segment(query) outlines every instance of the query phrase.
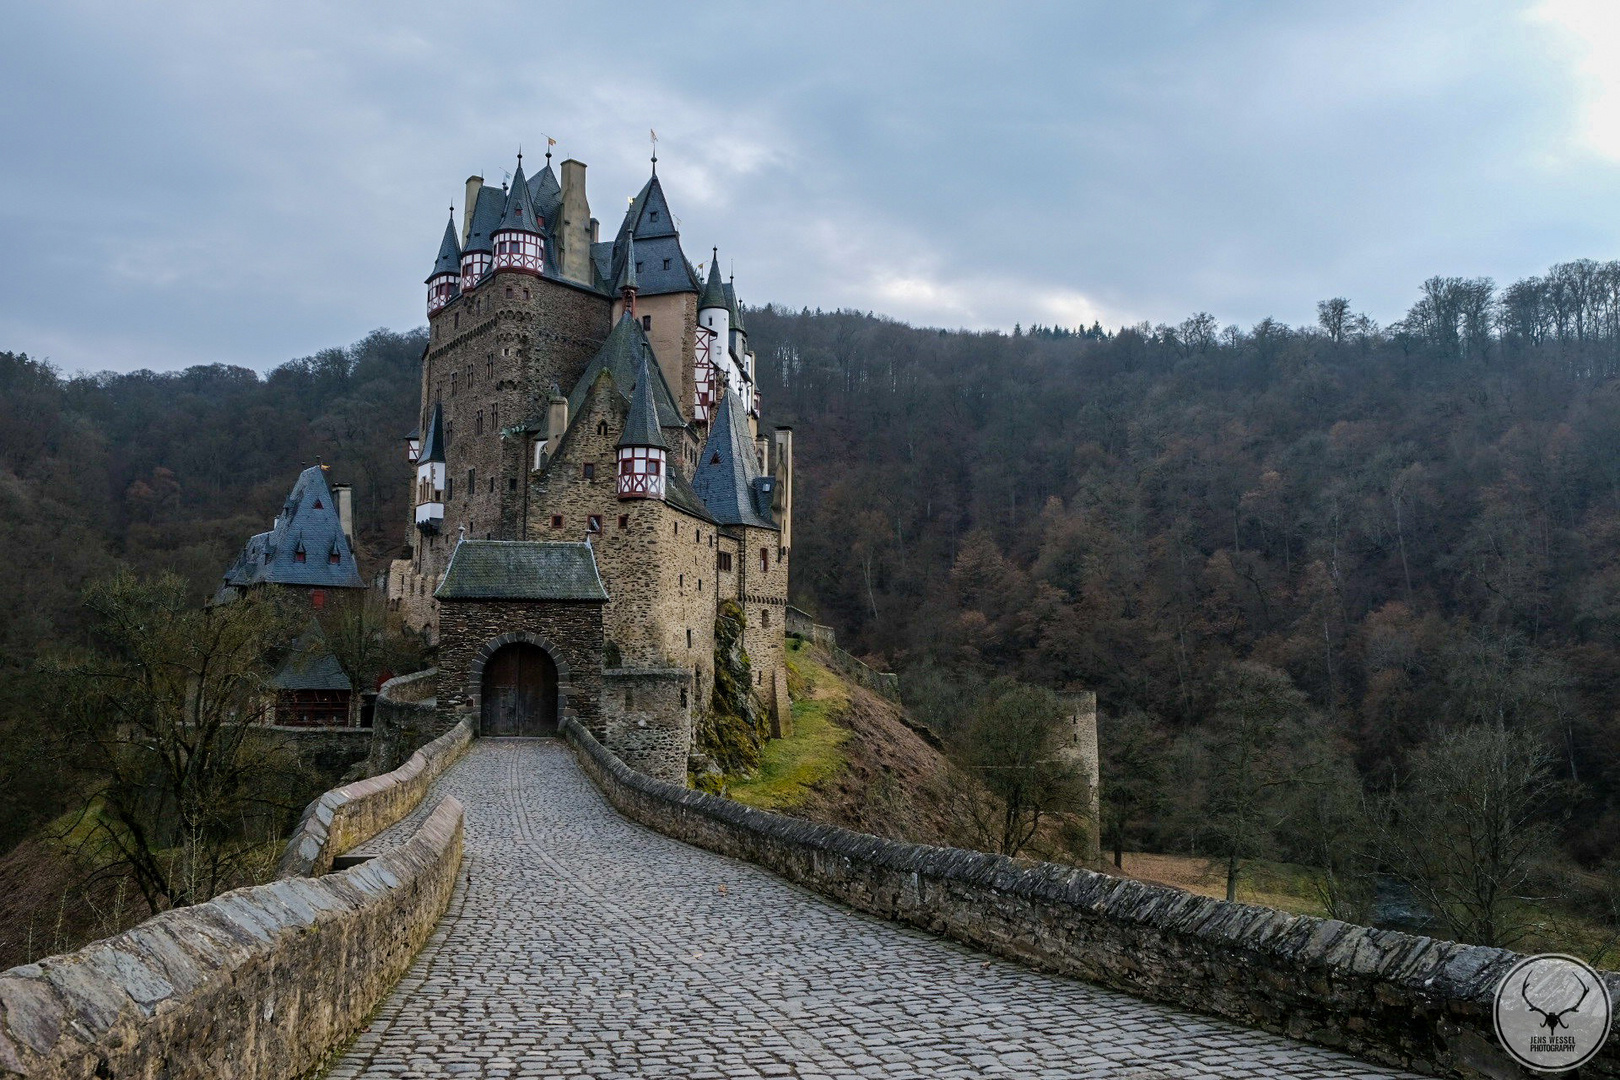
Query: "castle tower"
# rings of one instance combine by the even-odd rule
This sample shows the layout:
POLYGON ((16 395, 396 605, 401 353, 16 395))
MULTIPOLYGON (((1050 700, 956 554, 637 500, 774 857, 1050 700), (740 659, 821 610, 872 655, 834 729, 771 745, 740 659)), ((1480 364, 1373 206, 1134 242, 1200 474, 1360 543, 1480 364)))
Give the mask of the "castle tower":
POLYGON ((544 244, 541 232, 543 224, 536 211, 519 155, 517 167, 507 199, 502 218, 491 236, 494 271, 516 271, 543 277, 544 244))
POLYGON ((447 474, 442 406, 435 401, 426 435, 416 468, 415 520, 417 529, 426 534, 436 534, 441 530, 444 519, 445 490, 447 474))
POLYGON ((459 294, 461 252, 457 237, 452 206, 449 220, 433 270, 425 282, 428 287, 427 311, 430 316, 442 308, 459 294))
POLYGON ((467 187, 469 202, 464 211, 466 221, 465 240, 462 246, 460 292, 464 294, 471 292, 490 270, 493 260, 493 250, 491 235, 499 223, 504 212, 505 196, 494 188, 474 183, 477 177, 469 179, 467 187))
POLYGON ((665 499, 668 448, 661 431, 652 391, 652 377, 644 346, 624 430, 616 445, 618 470, 617 491, 618 499, 665 499))
POLYGON ((719 273, 717 249, 713 249, 708 278, 698 302, 697 357, 694 375, 695 387, 694 422, 705 423, 710 420, 721 393, 732 390, 730 355, 730 309, 719 273))

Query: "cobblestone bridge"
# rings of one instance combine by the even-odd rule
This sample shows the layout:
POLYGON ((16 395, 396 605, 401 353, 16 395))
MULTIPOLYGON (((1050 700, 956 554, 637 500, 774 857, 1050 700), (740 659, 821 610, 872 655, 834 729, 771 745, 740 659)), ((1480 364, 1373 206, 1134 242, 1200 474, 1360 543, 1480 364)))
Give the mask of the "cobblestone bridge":
POLYGON ((466 856, 456 896, 431 941, 329 1078, 526 1077, 852 1078, 1027 1077, 1031 1078, 1390 1077, 1410 1075, 1027 968, 842 908, 748 865, 678 843, 625 820, 607 805, 559 741, 479 740, 428 796, 415 818, 373 841, 373 850, 412 828, 443 792, 457 795, 466 806, 466 856))

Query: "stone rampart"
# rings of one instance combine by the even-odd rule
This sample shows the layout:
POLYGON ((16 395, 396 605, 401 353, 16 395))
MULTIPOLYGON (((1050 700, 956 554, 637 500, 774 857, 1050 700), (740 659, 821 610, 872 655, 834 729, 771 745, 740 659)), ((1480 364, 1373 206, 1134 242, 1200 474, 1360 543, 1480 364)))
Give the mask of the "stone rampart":
POLYGON ((815 623, 807 613, 790 605, 786 610, 786 633, 808 640, 824 649, 830 666, 852 682, 896 702, 900 700, 898 676, 894 673, 878 671, 838 646, 835 631, 830 627, 815 623))
POLYGON ((277 878, 317 877, 330 871, 334 859, 401 820, 418 806, 433 781, 465 753, 472 740, 471 728, 464 721, 414 754, 397 769, 328 791, 308 805, 278 864, 277 878))
POLYGON ((376 1004, 405 971, 450 902, 461 859, 463 811, 456 799, 445 798, 408 842, 360 866, 316 879, 292 879, 230 892, 204 904, 164 912, 123 933, 80 950, 0 972, 0 1076, 40 1080, 293 1080, 309 1073, 364 1025, 376 1004))
MULTIPOLYGON (((771 813, 635 773, 574 722, 563 727, 584 768, 614 806, 631 819, 677 839, 757 864, 862 911, 910 924, 1004 956, 1159 1002, 1176 1004, 1388 1064, 1456 1077, 1518 1077, 1494 1038, 1490 1006, 1494 986, 1519 957, 1508 951, 1447 942, 1233 903, 1055 864, 1015 862, 1003 856, 902 843, 771 813)), ((1613 1042, 1581 1075, 1620 1076, 1620 1049, 1613 1042)), ((1612 997, 1620 1001, 1620 974, 1605 973, 1612 997)))
POLYGON ((375 775, 395 769, 406 761, 411 753, 450 729, 440 724, 436 706, 437 668, 428 669, 388 680, 381 687, 375 704, 373 724, 365 775, 375 775))

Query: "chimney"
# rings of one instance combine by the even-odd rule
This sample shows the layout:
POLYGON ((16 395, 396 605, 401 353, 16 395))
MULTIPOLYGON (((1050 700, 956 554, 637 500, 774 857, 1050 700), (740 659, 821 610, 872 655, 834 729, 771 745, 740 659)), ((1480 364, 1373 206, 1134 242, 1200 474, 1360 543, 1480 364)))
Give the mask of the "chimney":
POLYGON ((594 244, 599 242, 599 233, 600 223, 597 218, 592 217, 589 222, 590 236, 590 241, 594 244))
POLYGON ((470 227, 477 198, 483 184, 482 176, 473 175, 466 179, 464 201, 464 220, 461 241, 462 248, 466 246, 470 232, 470 227))
POLYGON ((589 282, 591 277, 589 244, 595 240, 590 224, 592 220, 586 194, 586 164, 571 158, 561 164, 561 216, 559 269, 563 277, 578 282, 589 282))
POLYGON ((554 392, 548 401, 546 453, 548 457, 554 452, 568 424, 568 400, 559 392, 554 392))
POLYGON ((775 429, 771 470, 776 479, 773 503, 774 517, 780 528, 780 543, 783 548, 791 549, 793 470, 793 432, 791 427, 779 426, 775 429))
POLYGON ((352 550, 354 546, 354 536, 352 512, 352 486, 347 484, 333 485, 333 492, 342 530, 352 550))

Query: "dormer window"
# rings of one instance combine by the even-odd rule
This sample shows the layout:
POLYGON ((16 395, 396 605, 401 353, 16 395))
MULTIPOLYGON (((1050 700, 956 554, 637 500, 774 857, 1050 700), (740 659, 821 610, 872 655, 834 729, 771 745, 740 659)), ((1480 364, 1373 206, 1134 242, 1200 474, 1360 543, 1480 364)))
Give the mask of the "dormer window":
POLYGON ((643 270, 643 261, 638 260, 636 264, 636 269, 639 275, 643 270))
POLYGON ((329 564, 336 565, 340 563, 341 559, 341 555, 337 550, 333 550, 329 555, 329 564))
POLYGON ((659 211, 655 209, 650 211, 649 216, 649 221, 654 221, 658 220, 659 211))
POLYGON ((671 259, 667 258, 663 260, 663 264, 662 268, 665 270, 669 270, 671 267, 671 259))
POLYGON ((299 564, 306 562, 306 552, 301 549, 294 551, 294 562, 299 564))
POLYGON ((318 499, 314 502, 313 508, 317 510, 323 509, 323 504, 322 500, 318 499))

